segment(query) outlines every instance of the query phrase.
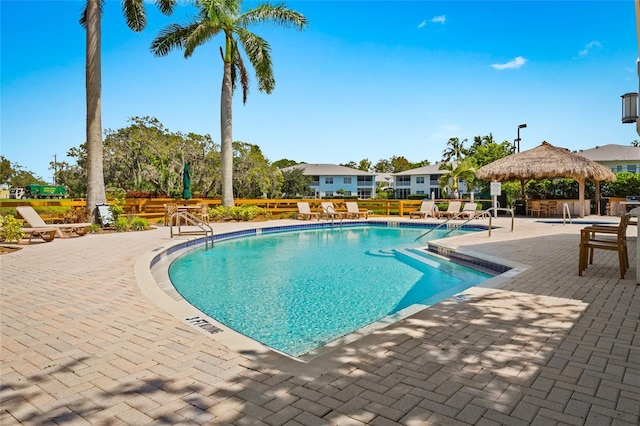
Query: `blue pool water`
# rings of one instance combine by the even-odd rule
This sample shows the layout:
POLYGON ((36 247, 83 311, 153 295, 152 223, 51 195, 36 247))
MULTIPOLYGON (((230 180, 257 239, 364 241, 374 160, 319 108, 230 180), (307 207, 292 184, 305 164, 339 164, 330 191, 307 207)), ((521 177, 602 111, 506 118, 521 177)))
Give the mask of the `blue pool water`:
MULTIPOLYGON (((217 242, 214 249, 195 249, 176 259, 169 268, 170 279, 177 290, 189 303, 227 326, 268 346, 292 356, 299 356, 415 304, 429 305, 489 279, 490 275, 428 255, 421 251, 416 261, 416 252, 396 249, 410 246, 416 237, 424 233, 425 229, 374 227, 323 229, 279 233, 217 242)), ((446 230, 432 232, 429 238, 440 238, 446 230)))

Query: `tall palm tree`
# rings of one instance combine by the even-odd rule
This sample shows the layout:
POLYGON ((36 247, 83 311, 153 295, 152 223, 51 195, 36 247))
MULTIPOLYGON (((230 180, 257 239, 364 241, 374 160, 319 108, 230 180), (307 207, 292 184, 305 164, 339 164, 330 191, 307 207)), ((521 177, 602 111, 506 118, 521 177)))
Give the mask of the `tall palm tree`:
MULTIPOLYGON (((86 36, 86 136, 87 162, 87 190, 86 207, 93 213, 97 205, 106 203, 106 194, 104 180, 101 111, 101 17, 105 0, 87 0, 85 8, 82 13, 79 23, 85 28, 86 36)), ((139 32, 146 27, 146 16, 143 0, 122 0, 122 5, 127 25, 133 30, 139 32)), ((156 5, 165 16, 170 14, 178 0, 155 0, 156 5)))
POLYGON ((163 29, 152 43, 151 50, 157 56, 164 56, 176 48, 183 49, 185 58, 191 57, 196 47, 204 44, 218 34, 222 33, 225 38, 224 50, 220 48, 224 68, 222 82, 220 111, 221 129, 221 146, 222 202, 223 206, 233 206, 233 175, 232 96, 239 79, 243 92, 243 103, 246 103, 249 86, 249 78, 241 55, 240 44, 254 69, 260 91, 270 94, 275 86, 269 44, 263 39, 247 29, 249 25, 268 22, 287 27, 296 27, 301 31, 308 23, 303 15, 287 8, 283 5, 260 4, 249 10, 242 11, 242 0, 196 0, 198 14, 192 22, 186 25, 172 24, 163 29))
POLYGON ((443 161, 446 162, 454 161, 459 162, 463 157, 467 155, 467 151, 464 147, 464 145, 467 141, 467 139, 460 141, 458 137, 453 137, 448 140, 447 144, 447 148, 443 152, 443 161))

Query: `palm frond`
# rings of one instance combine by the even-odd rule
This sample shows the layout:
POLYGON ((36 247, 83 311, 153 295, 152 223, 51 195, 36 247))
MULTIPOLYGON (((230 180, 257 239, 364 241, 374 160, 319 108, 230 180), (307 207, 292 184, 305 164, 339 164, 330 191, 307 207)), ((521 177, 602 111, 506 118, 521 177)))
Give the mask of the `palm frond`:
POLYGON ((152 42, 150 49, 155 56, 165 56, 174 49, 179 48, 183 48, 184 42, 184 38, 188 35, 189 27, 185 27, 178 24, 171 24, 159 31, 159 34, 152 42))
POLYGON ((175 6, 177 5, 177 0, 155 0, 155 3, 159 10, 165 15, 171 15, 175 6))
POLYGON ((145 28, 147 21, 143 3, 143 0, 124 0, 122 3, 123 11, 127 25, 131 29, 134 31, 139 32, 145 28))
POLYGON ((273 90, 275 86, 275 79, 273 75, 272 62, 270 52, 270 46, 267 41, 246 29, 237 27, 236 32, 251 63, 254 68, 258 84, 258 90, 270 94, 273 90))
POLYGON ((235 21, 239 26, 246 27, 249 25, 270 22, 286 28, 295 27, 300 30, 307 26, 308 22, 305 16, 300 13, 290 9, 283 4, 275 4, 263 3, 244 13, 235 21))
POLYGON ((237 41, 233 39, 232 44, 233 48, 232 53, 232 65, 231 69, 232 75, 232 90, 235 91, 237 84, 237 79, 238 73, 240 76, 240 84, 242 88, 243 98, 243 104, 246 104, 249 92, 250 83, 250 79, 246 68, 242 59, 242 57, 238 48, 237 41))

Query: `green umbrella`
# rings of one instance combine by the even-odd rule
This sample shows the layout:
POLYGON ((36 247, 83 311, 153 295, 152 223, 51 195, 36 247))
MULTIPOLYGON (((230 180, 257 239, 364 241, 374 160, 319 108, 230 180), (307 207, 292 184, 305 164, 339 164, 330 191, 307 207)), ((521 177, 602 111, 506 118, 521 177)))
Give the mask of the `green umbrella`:
POLYGON ((190 168, 189 163, 185 163, 184 165, 183 178, 183 187, 182 198, 186 200, 190 199, 191 197, 190 184, 191 186, 190 179, 190 168))

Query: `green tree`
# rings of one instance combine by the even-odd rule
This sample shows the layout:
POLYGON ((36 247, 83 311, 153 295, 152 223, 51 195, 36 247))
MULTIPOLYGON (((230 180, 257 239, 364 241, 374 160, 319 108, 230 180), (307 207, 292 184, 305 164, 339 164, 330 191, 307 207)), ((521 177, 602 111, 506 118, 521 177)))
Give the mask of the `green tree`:
POLYGON ((7 184, 13 173, 13 169, 11 165, 11 162, 3 156, 0 156, 0 184, 7 184))
POLYGON ((311 176, 304 175, 303 170, 295 167, 282 171, 283 180, 282 187, 282 193, 285 198, 295 198, 307 196, 312 193, 311 184, 312 180, 311 176))
MULTIPOLYGON (((87 196, 86 205, 92 213, 98 204, 106 203, 106 192, 104 183, 101 110, 102 89, 101 84, 101 16, 105 0, 87 0, 80 19, 80 24, 85 28, 86 38, 86 79, 85 83, 86 91, 86 138, 87 160, 87 196)), ((146 16, 143 0, 122 0, 123 11, 128 26, 133 30, 139 32, 146 27, 146 16)), ((170 14, 177 0, 155 0, 155 3, 164 14, 170 14)))
POLYGON ((249 25, 271 23, 287 27, 294 26, 301 30, 307 25, 307 20, 303 15, 287 8, 283 5, 259 4, 253 8, 242 11, 243 0, 197 0, 198 16, 188 25, 174 24, 167 26, 152 43, 151 49, 156 56, 164 56, 174 49, 183 49, 185 58, 189 58, 197 47, 204 44, 218 34, 223 34, 225 39, 224 49, 220 48, 224 67, 222 82, 220 111, 221 133, 222 205, 227 206, 234 206, 233 191, 232 97, 239 79, 243 94, 243 103, 246 103, 249 87, 249 77, 242 58, 240 45, 253 66, 258 84, 258 90, 270 94, 276 85, 273 74, 270 47, 267 41, 248 30, 249 25))
POLYGON ((393 166, 390 160, 386 159, 380 159, 373 167, 374 172, 379 173, 392 173, 393 171, 393 166))
POLYGON ((457 137, 453 137, 448 140, 447 144, 447 148, 443 152, 443 162, 449 162, 454 161, 458 162, 466 156, 468 151, 464 148, 464 144, 467 142, 467 138, 461 141, 457 137))
POLYGON ((272 163, 273 166, 279 169, 284 169, 284 168, 296 165, 300 163, 293 160, 285 159, 281 159, 272 163))
POLYGON ((475 176, 475 169, 470 161, 466 160, 463 160, 455 164, 449 162, 440 164, 439 170, 445 170, 446 172, 441 175, 439 179, 439 184, 443 191, 449 190, 453 198, 459 198, 459 183, 461 180, 465 182, 468 189, 472 189, 475 176))
POLYGON ((411 169, 411 163, 403 156, 393 156, 390 161, 392 166, 392 173, 397 173, 411 169))
POLYGON ((371 170, 372 164, 370 160, 366 159, 362 159, 358 164, 356 168, 359 170, 368 172, 371 170))
POLYGON ((278 169, 269 163, 262 153, 260 148, 256 145, 243 142, 234 142, 234 175, 238 177, 234 181, 234 191, 240 198, 260 198, 264 196, 271 198, 279 194, 282 184, 282 175, 278 169))

